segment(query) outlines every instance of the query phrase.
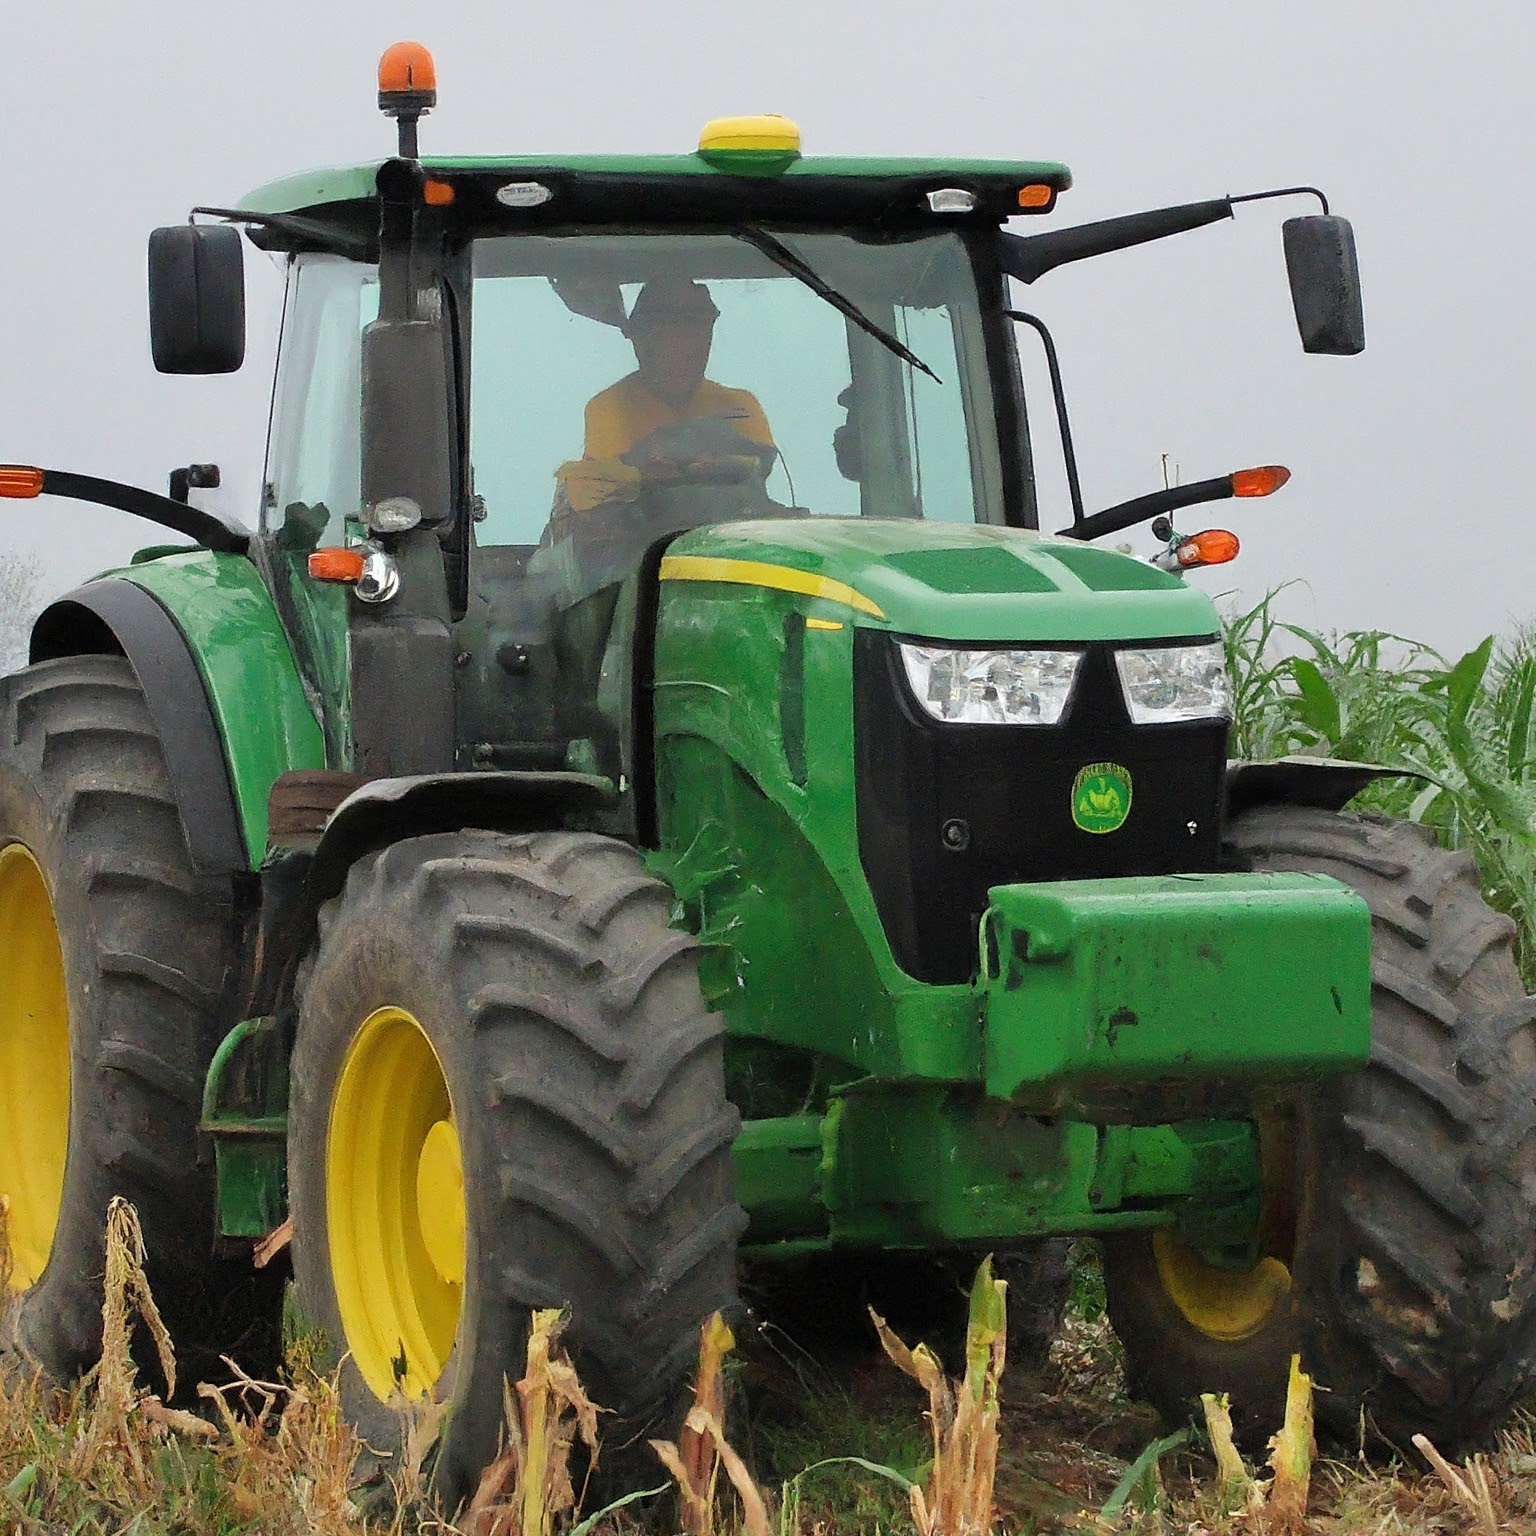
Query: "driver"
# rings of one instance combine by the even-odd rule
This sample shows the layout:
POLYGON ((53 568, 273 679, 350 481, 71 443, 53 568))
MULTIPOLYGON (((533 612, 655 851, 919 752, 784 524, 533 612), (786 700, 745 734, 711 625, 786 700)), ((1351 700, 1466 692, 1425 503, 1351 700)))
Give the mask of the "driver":
POLYGON ((645 440, 663 429, 700 421, 719 421, 744 439, 743 454, 759 457, 774 450, 773 439, 763 408, 749 391, 724 386, 705 377, 718 310, 705 284, 687 279, 670 277, 650 280, 639 291, 623 328, 636 354, 637 370, 595 395, 585 407, 584 458, 562 465, 557 475, 572 511, 586 511, 607 501, 632 499, 643 481, 674 479, 682 467, 674 459, 644 451, 645 440))

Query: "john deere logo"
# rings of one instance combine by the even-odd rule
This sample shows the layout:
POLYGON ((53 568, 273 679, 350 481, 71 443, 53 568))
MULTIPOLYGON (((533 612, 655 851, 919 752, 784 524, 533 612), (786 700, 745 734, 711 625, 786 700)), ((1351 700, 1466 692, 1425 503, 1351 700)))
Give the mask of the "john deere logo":
POLYGON ((1103 834, 1117 831, 1127 821, 1132 801, 1132 780, 1129 771, 1121 765, 1109 761, 1085 765, 1077 774, 1073 784, 1071 800, 1072 817, 1076 826, 1088 833, 1103 834))

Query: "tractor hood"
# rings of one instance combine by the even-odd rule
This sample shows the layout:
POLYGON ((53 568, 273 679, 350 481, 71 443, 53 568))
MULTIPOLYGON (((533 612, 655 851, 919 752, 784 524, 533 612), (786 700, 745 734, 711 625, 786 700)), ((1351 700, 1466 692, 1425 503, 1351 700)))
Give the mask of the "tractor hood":
POLYGON ((1067 539, 1006 527, 890 519, 815 517, 725 524, 692 530, 671 543, 661 569, 662 579, 729 582, 796 592, 850 610, 860 624, 924 638, 986 642, 1148 640, 1214 636, 1220 628, 1212 600, 1143 561, 1067 539))

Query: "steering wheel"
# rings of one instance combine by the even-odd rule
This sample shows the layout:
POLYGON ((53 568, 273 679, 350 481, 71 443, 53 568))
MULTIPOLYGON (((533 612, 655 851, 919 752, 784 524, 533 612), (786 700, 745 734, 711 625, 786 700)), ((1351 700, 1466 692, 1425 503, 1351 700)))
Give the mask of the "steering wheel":
POLYGON ((641 470, 642 476, 651 483, 719 484, 762 483, 771 471, 779 456, 776 448, 747 439, 730 421, 719 417, 705 417, 660 428, 644 437, 622 456, 625 462, 641 470))

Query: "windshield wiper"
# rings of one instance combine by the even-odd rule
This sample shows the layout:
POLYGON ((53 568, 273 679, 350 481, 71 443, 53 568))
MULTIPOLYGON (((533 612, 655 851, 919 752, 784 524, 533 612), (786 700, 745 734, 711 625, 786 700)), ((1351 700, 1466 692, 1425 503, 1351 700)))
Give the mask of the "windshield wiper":
POLYGON ((849 299, 833 288, 795 252, 775 237, 758 228, 745 226, 733 230, 734 235, 758 250, 900 358, 938 383, 942 383, 933 370, 899 340, 866 316, 849 299))

